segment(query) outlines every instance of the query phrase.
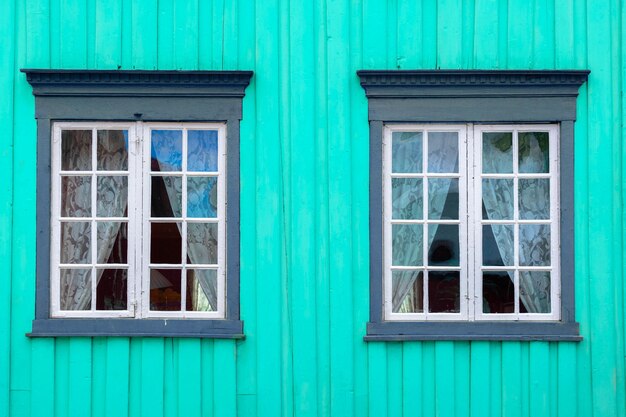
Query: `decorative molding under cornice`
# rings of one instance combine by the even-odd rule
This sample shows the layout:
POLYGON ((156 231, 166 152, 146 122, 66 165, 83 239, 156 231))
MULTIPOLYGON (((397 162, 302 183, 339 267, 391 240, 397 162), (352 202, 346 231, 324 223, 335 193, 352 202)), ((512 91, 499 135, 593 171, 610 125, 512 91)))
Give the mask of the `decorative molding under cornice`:
POLYGON ((564 95, 577 94, 577 90, 587 79, 590 71, 585 70, 437 70, 362 70, 357 72, 368 97, 397 96, 395 97, 424 95, 431 96, 438 94, 432 90, 440 90, 444 96, 476 96, 478 89, 483 90, 480 94, 501 96, 507 94, 506 89, 516 89, 510 92, 514 95, 537 94, 541 95, 545 94, 546 87, 551 90, 546 92, 550 95, 564 95), (528 87, 534 90, 519 90, 519 87, 528 87))
POLYGON ((77 70, 21 69, 26 75, 27 81, 32 85, 34 95, 74 96, 78 95, 119 96, 216 96, 243 97, 245 89, 248 85, 253 74, 253 71, 159 71, 137 70, 77 70))

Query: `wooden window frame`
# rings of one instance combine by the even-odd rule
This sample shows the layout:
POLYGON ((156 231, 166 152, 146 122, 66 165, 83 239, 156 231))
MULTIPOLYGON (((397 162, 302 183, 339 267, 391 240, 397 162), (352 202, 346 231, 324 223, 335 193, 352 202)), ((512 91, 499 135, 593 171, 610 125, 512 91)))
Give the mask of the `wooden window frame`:
POLYGON ((588 78, 589 70, 577 70, 363 70, 357 72, 368 101, 370 159, 369 163, 370 227, 370 315, 364 341, 426 340, 561 340, 578 341, 582 339, 575 317, 574 218, 574 122, 576 118, 576 102, 579 88, 588 78), (399 321, 387 320, 384 313, 383 188, 382 146, 385 124, 423 124, 427 123, 450 124, 460 123, 489 124, 550 124, 559 126, 559 206, 560 252, 559 266, 561 282, 559 319, 547 321, 513 320, 437 321, 399 321))
POLYGON ((35 116, 37 122, 37 259, 35 316, 29 337, 85 336, 243 338, 244 334, 239 312, 239 126, 242 115, 242 100, 253 73, 249 71, 215 71, 71 70, 23 69, 35 97, 35 116), (226 237, 227 298, 223 318, 114 318, 52 317, 50 304, 51 148, 53 124, 62 122, 119 123, 143 122, 148 123, 218 123, 226 125, 226 200, 228 201, 225 220, 228 225, 228 233, 226 237))

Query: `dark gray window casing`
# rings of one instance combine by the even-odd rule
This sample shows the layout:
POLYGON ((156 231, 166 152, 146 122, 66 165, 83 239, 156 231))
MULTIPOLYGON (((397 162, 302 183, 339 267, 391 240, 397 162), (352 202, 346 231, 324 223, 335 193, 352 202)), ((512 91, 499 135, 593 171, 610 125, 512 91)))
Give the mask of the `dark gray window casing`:
POLYGON ((576 117, 576 102, 579 88, 587 79, 590 71, 582 70, 509 71, 487 70, 424 70, 408 71, 365 70, 357 72, 368 99, 370 134, 370 318, 365 339, 370 341, 383 340, 581 340, 578 324, 575 320, 574 275, 574 123, 576 117), (392 123, 558 123, 560 127, 560 170, 561 318, 559 322, 482 321, 442 322, 415 322, 385 321, 383 310, 383 279, 382 146, 383 124, 392 123))
POLYGON ((35 116, 37 120, 37 242, 36 307, 31 336, 122 336, 243 338, 243 324, 239 315, 239 123, 242 117, 242 100, 253 73, 249 71, 119 71, 24 69, 27 81, 31 84, 35 98, 35 116), (51 126, 54 121, 95 121, 227 122, 227 206, 226 221, 228 226, 227 247, 227 294, 225 319, 208 319, 50 318, 50 226, 51 126))

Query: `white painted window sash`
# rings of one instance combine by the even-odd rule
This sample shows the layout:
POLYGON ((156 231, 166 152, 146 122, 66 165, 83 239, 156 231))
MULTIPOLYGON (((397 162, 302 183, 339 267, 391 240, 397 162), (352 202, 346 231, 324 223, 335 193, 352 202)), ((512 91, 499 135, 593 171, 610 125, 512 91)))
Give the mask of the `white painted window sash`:
MULTIPOLYGON (((383 140, 383 308, 385 319, 391 321, 497 321, 501 320, 516 321, 555 321, 560 319, 560 267, 559 194, 559 132, 558 125, 546 124, 481 125, 477 124, 440 125, 436 124, 390 124, 384 126, 383 140), (430 223, 447 224, 459 224, 460 270, 461 313, 428 313, 428 289, 427 272, 424 277, 424 313, 392 313, 392 270, 453 270, 457 268, 444 266, 436 267, 431 266, 411 267, 392 266, 392 224, 425 224, 430 223), (519 224, 549 224, 551 236, 551 266, 526 266, 518 267, 482 266, 482 224, 515 224, 514 257, 517 266, 519 257, 519 224), (459 131, 459 220, 427 220, 427 178, 439 177, 452 178, 451 174, 427 174, 428 132, 459 131), (515 314, 482 314, 482 274, 484 270, 505 271, 514 271, 515 299, 515 314), (526 271, 551 271, 551 310, 550 314, 536 313, 519 313, 519 270, 526 271), (482 220, 482 178, 514 178, 514 220, 482 220), (423 201, 424 213, 423 220, 391 220, 392 207, 391 178, 423 178, 423 201), (518 178, 550 178, 550 220, 519 220, 518 178), (418 174, 391 174, 392 154, 392 132, 412 132, 423 131, 423 172, 418 174), (510 174, 482 174, 482 132, 513 132, 513 156, 514 172, 510 174), (549 132, 549 173, 518 173, 518 132, 549 132)), ((427 230, 424 226, 423 246, 424 265, 427 265, 428 248, 427 230)))
POLYGON ((52 129, 51 180, 51 222, 50 285, 51 317, 113 318, 120 317, 134 317, 138 319, 147 317, 178 318, 224 318, 226 307, 225 297, 226 289, 226 123, 151 123, 63 122, 54 124, 52 129), (180 174, 183 179, 183 199, 182 203, 183 217, 174 219, 153 219, 162 222, 180 222, 183 226, 182 234, 183 258, 180 266, 164 265, 159 266, 181 269, 181 303, 183 307, 186 300, 186 226, 188 222, 218 223, 218 258, 216 264, 193 264, 190 269, 217 269, 217 311, 209 312, 166 312, 149 310, 150 228, 150 199, 151 175, 150 134, 153 129, 174 129, 183 131, 183 170, 180 174), (97 185, 96 180, 97 173, 109 176, 123 175, 128 177, 128 215, 124 217, 95 217, 97 185), (128 264, 97 264, 97 234, 96 221, 124 221, 128 228, 128 264), (218 134, 218 172, 186 172, 187 130, 216 130, 218 134), (95 310, 96 270, 100 268, 128 269, 127 296, 127 310, 95 310), (92 301, 91 310, 77 311, 60 310, 60 269, 91 269, 92 301), (217 218, 186 218, 186 181, 189 176, 217 177, 218 197, 217 218), (91 264, 60 264, 61 240, 61 222, 91 222, 91 264), (97 130, 128 130, 128 171, 97 171, 97 130), (92 169, 88 171, 61 171, 61 135, 63 130, 92 130, 92 169), (91 192, 92 216, 77 218, 61 217, 61 176, 91 176, 91 192))

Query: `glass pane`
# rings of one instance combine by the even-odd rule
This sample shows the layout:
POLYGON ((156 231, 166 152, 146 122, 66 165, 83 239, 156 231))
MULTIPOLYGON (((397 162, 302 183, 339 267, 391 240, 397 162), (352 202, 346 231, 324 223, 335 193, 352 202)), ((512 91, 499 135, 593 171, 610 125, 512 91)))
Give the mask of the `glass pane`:
POLYGON ((61 225, 61 263, 74 264, 86 264, 91 263, 91 224, 87 222, 63 222, 61 225))
POLYGON ((395 313, 423 313, 423 271, 392 271, 392 311, 395 313))
POLYGON ((182 171, 182 131, 176 130, 152 130, 151 153, 151 165, 152 171, 182 171))
POLYGON ((63 176, 61 180, 61 217, 91 217, 91 176, 63 176))
POLYGON ((429 241, 428 264, 432 266, 460 266, 459 249, 459 226, 455 224, 451 225, 443 224, 428 224, 429 241))
POLYGON ((520 173, 549 173, 549 132, 519 132, 519 167, 518 169, 520 173))
POLYGON ((510 224, 494 224, 492 225, 483 225, 483 265, 488 266, 514 266, 514 225, 510 224))
POLYGON ((155 263, 180 264, 182 260, 182 254, 181 223, 151 223, 150 262, 155 263))
POLYGON ((392 225, 392 265, 397 266, 421 266, 423 263, 423 225, 392 225))
POLYGON ((62 133, 61 156, 61 169, 69 171, 78 171, 91 170, 92 164, 92 130, 64 130, 62 133))
POLYGON ((514 190, 513 179, 482 179, 482 186, 483 219, 490 220, 512 220, 514 215, 514 190))
POLYGON ((188 133, 188 154, 187 171, 218 171, 218 138, 217 131, 210 131, 204 130, 198 131, 190 130, 188 133))
POLYGON ((520 271, 519 274, 520 313, 551 313, 550 278, 550 271, 520 271))
POLYGON ((97 269, 97 273, 98 277, 97 281, 96 298, 96 310, 127 310, 127 293, 128 271, 124 269, 97 269))
POLYGON ((217 223, 188 223, 187 228, 187 254, 188 262, 192 264, 217 264, 218 237, 218 227, 217 223))
POLYGON ((512 132, 483 132, 482 165, 482 173, 513 173, 512 132))
POLYGON ((392 178, 392 219, 423 219, 423 199, 422 178, 392 178))
POLYGON ((164 176, 152 176, 151 201, 151 212, 153 217, 182 217, 182 177, 164 176))
POLYGON ((62 269, 60 272, 60 310, 77 310, 82 311, 91 309, 91 298, 92 294, 91 281, 91 269, 62 269))
POLYGON ((533 224, 524 224, 519 226, 519 264, 526 266, 550 266, 550 225, 544 224, 537 225, 533 224))
POLYGON ((459 179, 437 178, 428 178, 428 218, 436 220, 443 219, 459 219, 459 179))
POLYGON ((97 263, 115 263, 124 264, 128 262, 127 252, 128 250, 128 234, 127 223, 123 222, 97 222, 97 244, 98 258, 97 263))
POLYGON ((460 275, 459 271, 429 271, 428 278, 429 313, 460 313, 460 275))
POLYGON ((458 132, 430 132, 428 135, 428 172, 437 173, 458 173, 458 132))
POLYGON ((201 270, 197 269, 195 270, 187 270, 187 298, 186 307, 187 311, 217 311, 217 271, 212 269, 201 270))
POLYGON ((423 160, 422 132, 393 132, 392 137, 392 173, 421 173, 423 160))
POLYGON ((550 179, 525 179, 519 178, 519 213, 520 219, 527 220, 543 219, 550 220, 550 179))
POLYGON ((484 271, 483 276, 482 293, 483 313, 487 314, 504 313, 515 313, 515 307, 514 300, 515 292, 512 271, 484 271))
POLYGON ((187 201, 187 216, 197 218, 217 218, 218 193, 217 177, 188 177, 187 201))
POLYGON ((128 198, 128 178, 125 176, 97 176, 97 216, 102 217, 124 217, 126 213, 128 198))
POLYGON ((124 171, 128 169, 128 132, 125 130, 99 130, 97 133, 97 170, 116 170, 124 171))
POLYGON ((178 269, 150 269, 150 311, 181 311, 181 278, 182 270, 178 269))

